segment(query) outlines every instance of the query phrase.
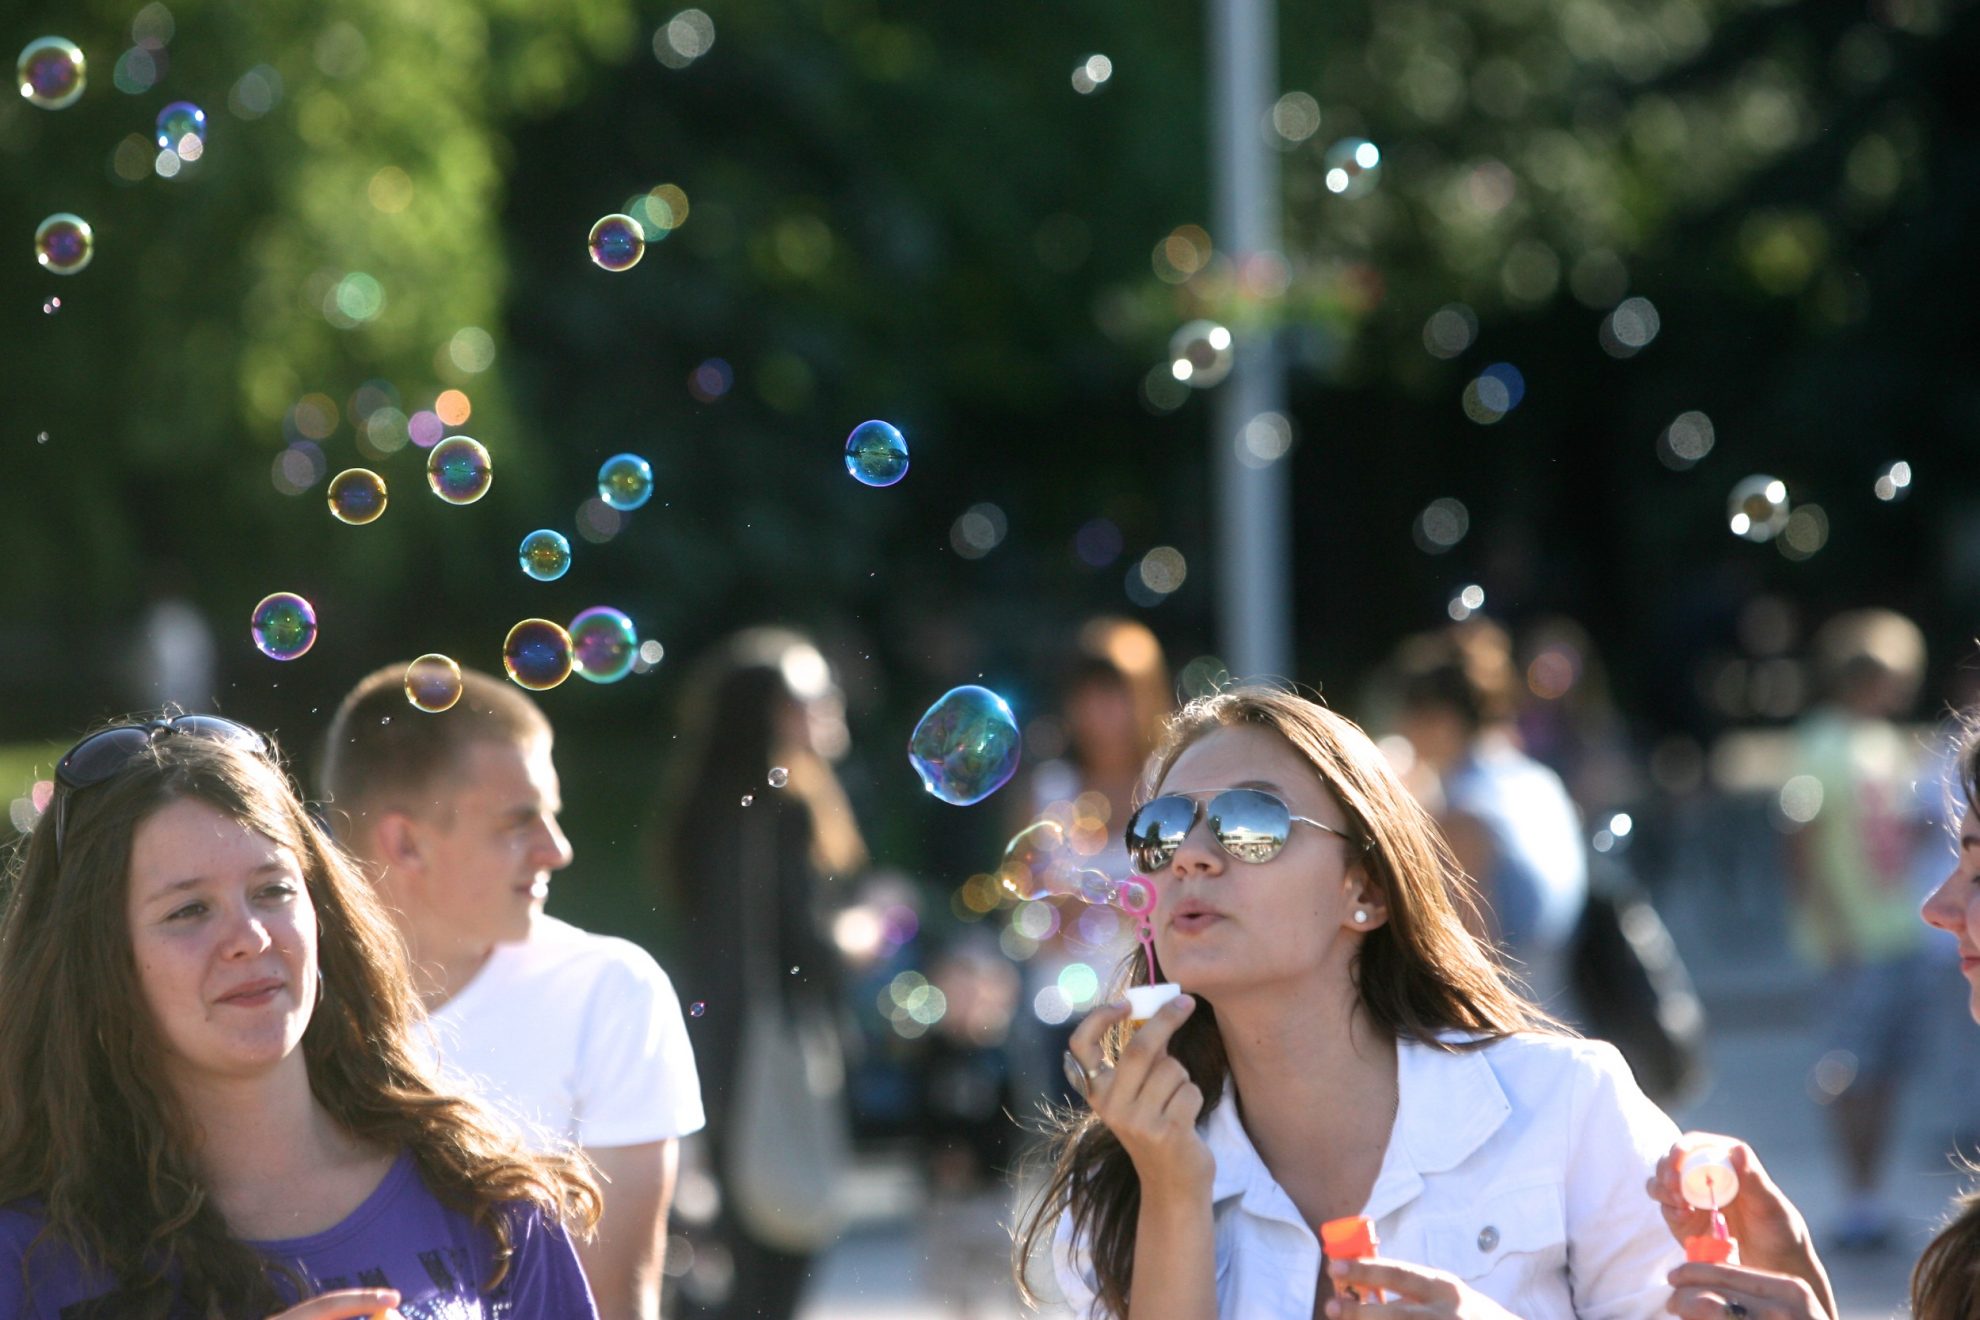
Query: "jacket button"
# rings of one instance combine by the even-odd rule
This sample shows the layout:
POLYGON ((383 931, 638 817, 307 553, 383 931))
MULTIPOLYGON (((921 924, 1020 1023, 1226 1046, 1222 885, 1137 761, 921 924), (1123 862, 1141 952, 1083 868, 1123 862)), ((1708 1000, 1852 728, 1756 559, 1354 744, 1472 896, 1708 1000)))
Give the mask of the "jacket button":
POLYGON ((1498 1230, 1492 1226, 1486 1226, 1479 1234, 1477 1240, 1478 1249, 1482 1252, 1490 1252, 1498 1245, 1500 1238, 1498 1230))

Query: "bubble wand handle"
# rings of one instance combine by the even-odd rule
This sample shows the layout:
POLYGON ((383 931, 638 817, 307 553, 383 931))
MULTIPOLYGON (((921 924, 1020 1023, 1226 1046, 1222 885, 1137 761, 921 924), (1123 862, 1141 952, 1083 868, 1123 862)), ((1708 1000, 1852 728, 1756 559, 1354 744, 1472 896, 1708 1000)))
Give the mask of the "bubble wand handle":
POLYGON ((1147 964, 1150 985, 1160 980, 1154 955, 1152 913, 1155 905, 1156 895, 1152 884, 1146 877, 1130 876, 1120 882, 1117 891, 1117 900, 1122 909, 1135 918, 1136 937, 1143 949, 1147 964))

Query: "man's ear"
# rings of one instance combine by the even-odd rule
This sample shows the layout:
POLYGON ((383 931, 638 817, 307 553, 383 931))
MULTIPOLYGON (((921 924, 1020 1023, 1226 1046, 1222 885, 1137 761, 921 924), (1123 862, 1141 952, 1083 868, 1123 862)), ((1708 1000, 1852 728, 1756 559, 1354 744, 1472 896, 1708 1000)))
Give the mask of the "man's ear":
POLYGON ((404 811, 384 809, 371 819, 360 824, 368 827, 371 845, 367 851, 371 860, 381 868, 403 879, 416 878, 424 873, 428 861, 423 827, 420 822, 404 811))

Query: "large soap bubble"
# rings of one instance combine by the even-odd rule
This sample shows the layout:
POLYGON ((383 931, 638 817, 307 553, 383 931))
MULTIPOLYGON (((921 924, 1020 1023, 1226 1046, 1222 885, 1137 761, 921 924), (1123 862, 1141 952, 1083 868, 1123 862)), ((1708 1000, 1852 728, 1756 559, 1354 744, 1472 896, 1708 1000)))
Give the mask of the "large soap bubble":
POLYGON ((909 743, 909 758, 928 792, 946 802, 964 807, 985 799, 1012 778, 1019 761, 1021 735, 1009 706, 1000 696, 980 686, 968 685, 952 689, 930 707, 914 730, 909 743))
POLYGON ((845 461, 848 472, 863 484, 874 487, 891 486, 904 478, 909 466, 908 448, 901 431, 885 421, 869 420, 856 427, 846 442, 845 461))
POLYGON ((428 653, 417 658, 408 665, 404 679, 404 688, 409 702, 418 709, 430 713, 444 712, 456 704, 463 693, 463 681, 459 665, 449 657, 438 653, 428 653))
POLYGON ((87 267, 93 258, 93 232, 89 224, 78 216, 67 213, 58 213, 45 218, 36 229, 35 248, 37 260, 44 269, 58 275, 72 275, 87 267))
POLYGON ((583 611, 573 619, 568 630, 573 645, 575 670, 583 677, 595 683, 611 683, 619 681, 631 673, 638 657, 639 646, 635 627, 629 616, 613 607, 599 606, 583 611))
POLYGON ((169 104, 160 111, 155 122, 155 140, 160 149, 174 152, 182 157, 195 158, 200 154, 206 138, 207 118, 203 110, 191 102, 177 101, 169 104))
POLYGON ((574 664, 572 640, 568 632, 550 620, 534 618, 521 621, 512 628, 505 639, 503 657, 505 672, 518 685, 533 691, 542 691, 557 687, 569 677, 574 664))
POLYGON ((439 442, 428 454, 427 469, 429 485, 437 496, 450 504, 465 505, 481 499, 492 485, 492 462, 486 448, 470 437, 456 436, 439 442))
POLYGON ((568 539, 552 529, 539 529, 528 534, 521 542, 518 553, 521 568, 530 577, 539 581, 553 581, 563 576, 569 569, 571 562, 571 551, 568 539))
POLYGON ((251 616, 251 636, 257 648, 270 658, 283 661, 294 660, 308 652, 316 640, 318 628, 316 612, 310 602, 295 593, 277 592, 264 597, 255 607, 251 616))
POLYGON ((630 511, 641 507, 650 499, 653 488, 652 470, 649 462, 637 454, 621 453, 606 460, 599 470, 597 482, 600 498, 612 508, 621 511, 630 511))
POLYGON ((23 49, 17 61, 18 83, 22 96, 35 105, 51 110, 65 108, 81 96, 86 86, 86 60, 80 48, 65 38, 50 36, 34 40, 23 49))
POLYGON ((616 273, 628 270, 638 263, 644 254, 646 243, 643 229, 638 221, 624 214, 610 214, 598 220, 591 229, 588 240, 588 248, 592 261, 602 269, 616 273))
POLYGON ((351 468, 341 472, 329 482, 327 489, 327 502, 331 512, 338 520, 351 525, 366 525, 378 519, 387 508, 388 494, 386 485, 380 474, 365 468, 351 468))

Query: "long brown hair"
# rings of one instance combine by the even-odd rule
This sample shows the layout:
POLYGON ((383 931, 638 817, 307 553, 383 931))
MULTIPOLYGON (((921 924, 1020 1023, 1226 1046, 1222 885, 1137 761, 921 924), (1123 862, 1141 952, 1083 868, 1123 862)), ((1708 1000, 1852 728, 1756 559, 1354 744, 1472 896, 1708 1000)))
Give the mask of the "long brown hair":
MULTIPOLYGON (((1927 1247, 1912 1272, 1910 1295, 1913 1320, 1973 1320, 1980 1315, 1980 1192, 1971 1192, 1957 1199, 1958 1212, 1927 1247)), ((1959 827, 1959 817, 1967 808, 1980 813, 1980 708, 1961 716, 1962 731, 1956 757, 1954 792, 1948 794, 1955 832, 1959 827)), ((1965 1159, 1964 1171, 1969 1174, 1980 1173, 1980 1165, 1965 1159)))
MULTIPOLYGON (((1361 863, 1387 900, 1387 922, 1364 936, 1352 970, 1363 1008, 1375 1028, 1393 1037, 1447 1050, 1474 1049, 1521 1030, 1564 1030, 1522 995, 1494 954, 1469 933, 1459 909, 1476 905, 1475 894, 1433 821, 1394 774, 1381 752, 1354 723, 1315 703, 1274 687, 1242 686, 1193 700, 1174 717, 1146 772, 1139 800, 1152 794, 1182 751, 1208 733, 1232 726, 1261 726, 1275 731, 1309 762, 1321 783, 1345 809, 1351 835, 1367 842, 1361 863), (1469 1039, 1445 1041, 1446 1030, 1469 1039)), ((1017 1236, 1014 1256, 1020 1291, 1036 1303, 1025 1272, 1035 1249, 1050 1239, 1060 1215, 1070 1210, 1074 1236, 1091 1260, 1100 1302, 1113 1316, 1127 1316, 1140 1188, 1130 1159, 1111 1132, 1086 1109, 1047 1110, 1045 1159, 1051 1163, 1043 1191, 1017 1236)), ((1213 1011, 1197 1011, 1175 1033, 1170 1047, 1204 1095, 1206 1110, 1221 1101, 1229 1067, 1213 1011)), ((1138 950, 1123 966, 1122 982, 1145 983, 1148 971, 1138 950)), ((1110 1062, 1125 1042, 1117 1030, 1105 1045, 1110 1062)))
POLYGON ((194 1154, 204 1135, 166 1083, 164 1048, 137 981, 126 903, 134 834, 145 819, 176 800, 199 800, 295 852, 318 920, 320 996, 301 1041, 313 1095, 350 1135, 385 1148, 410 1150, 428 1189, 493 1235, 498 1251, 492 1290, 505 1274, 516 1240, 515 1212, 528 1205, 582 1233, 597 1222, 600 1194, 577 1158, 529 1155, 499 1124, 467 1101, 439 1093, 410 1045, 419 1010, 401 941, 368 886, 307 813, 278 762, 209 739, 159 736, 112 779, 69 795, 59 857, 50 809, 14 857, 0 934, 0 1189, 0 1204, 33 1197, 47 1226, 35 1244, 60 1243, 116 1278, 115 1315, 164 1317, 180 1299, 200 1314, 264 1316, 282 1305, 266 1259, 234 1238, 203 1185, 194 1154))

